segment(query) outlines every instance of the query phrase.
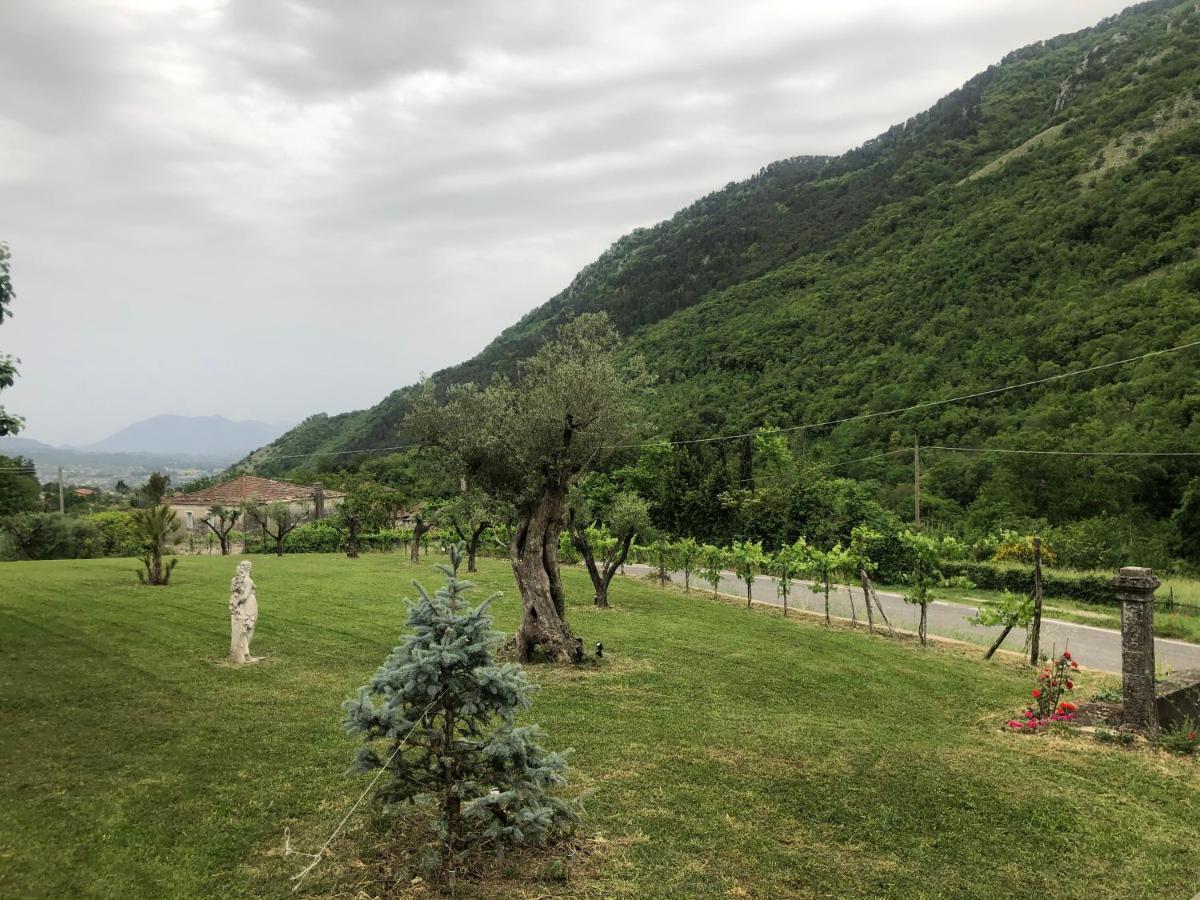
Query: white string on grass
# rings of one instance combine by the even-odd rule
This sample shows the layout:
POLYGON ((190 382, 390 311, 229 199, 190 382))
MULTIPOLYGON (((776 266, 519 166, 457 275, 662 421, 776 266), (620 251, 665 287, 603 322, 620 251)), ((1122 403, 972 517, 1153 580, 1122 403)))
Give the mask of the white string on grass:
POLYGON ((382 775, 432 708, 441 700, 444 692, 430 702, 407 733, 401 740, 388 758, 327 839, 314 854, 298 850, 292 847, 290 839, 290 828, 285 827, 284 834, 285 841, 283 851, 285 858, 295 855, 308 857, 311 861, 303 870, 291 878, 295 883, 291 891, 298 891, 305 878, 321 861, 325 852, 359 806, 375 786, 382 775))

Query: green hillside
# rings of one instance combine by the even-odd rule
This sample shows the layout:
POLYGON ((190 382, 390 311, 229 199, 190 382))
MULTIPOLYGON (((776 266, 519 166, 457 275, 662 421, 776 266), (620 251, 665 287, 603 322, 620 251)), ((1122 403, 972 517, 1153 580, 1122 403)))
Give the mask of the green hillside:
MULTIPOLYGON (((684 440, 843 418, 1035 379, 1200 340, 1200 13, 1190 1, 1145 3, 1089 29, 1017 50, 921 114, 838 158, 800 157, 766 166, 754 177, 711 194, 664 222, 623 237, 558 295, 526 316, 473 359, 436 374, 439 384, 482 379, 509 370, 572 313, 605 309, 660 377, 655 413, 663 435, 684 440)), ((808 460, 850 460, 910 445, 917 429, 926 445, 1069 450, 1195 450, 1200 444, 1199 348, 977 401, 795 432, 795 450, 808 460)), ((930 450, 924 462, 930 521, 983 526, 1022 518, 1058 523, 1117 515, 1153 531, 1171 518, 1200 464, 1186 459, 999 456, 930 450)), ((402 444, 408 393, 401 389, 367 411, 307 420, 249 461, 260 471, 280 473, 321 461, 320 453, 402 444)), ((687 487, 711 497, 737 479, 739 441, 678 446, 672 471, 687 487)), ((911 471, 898 455, 842 468, 838 473, 869 481, 885 503, 902 512, 911 509, 911 471)), ((703 514, 659 507, 660 524, 682 529, 703 514)))

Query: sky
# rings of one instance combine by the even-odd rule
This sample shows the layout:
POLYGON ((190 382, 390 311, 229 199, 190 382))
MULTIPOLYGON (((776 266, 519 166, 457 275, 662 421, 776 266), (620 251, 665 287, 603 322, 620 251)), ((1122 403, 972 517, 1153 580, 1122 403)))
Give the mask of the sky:
POLYGON ((139 419, 162 413, 282 421, 370 406, 394 389, 478 353, 499 331, 559 291, 624 232, 663 220, 693 200, 780 158, 843 152, 917 113, 1015 48, 1093 24, 1127 5, 1109 0, 842 0, 838 2, 685 2, 412 0, 1 0, 0 9, 0 235, 12 251, 13 318, 0 325, 0 350, 20 357, 21 378, 0 402, 27 420, 23 436, 55 443, 88 444, 139 419))

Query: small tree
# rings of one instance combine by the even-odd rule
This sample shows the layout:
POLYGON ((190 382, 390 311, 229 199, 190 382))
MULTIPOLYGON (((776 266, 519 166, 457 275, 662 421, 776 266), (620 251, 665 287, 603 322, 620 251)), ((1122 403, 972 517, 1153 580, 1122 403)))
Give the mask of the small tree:
POLYGON ((805 571, 806 575, 813 579, 810 588, 813 593, 824 593, 824 608, 826 624, 831 626, 830 594, 831 582, 835 574, 846 567, 847 554, 839 542, 826 552, 810 546, 808 550, 805 571))
POLYGON ((777 580, 777 591, 783 602, 784 617, 788 615, 788 603, 792 581, 803 573, 807 558, 808 544, 802 536, 793 545, 784 545, 771 558, 768 564, 769 571, 774 574, 777 580))
POLYGON ((701 546, 693 537, 686 537, 676 542, 673 546, 673 555, 679 566, 684 576, 685 592, 690 592, 690 578, 700 562, 701 546))
POLYGON ((655 571, 655 576, 661 585, 665 585, 670 579, 669 571, 673 563, 673 544, 666 535, 662 535, 645 548, 650 555, 655 571))
POLYGON ((1031 596, 1018 595, 1006 590, 999 599, 984 601, 978 609, 976 615, 968 619, 972 624, 984 626, 1002 626, 1001 632, 985 653, 985 659, 992 658, 1014 627, 1027 628, 1033 619, 1034 611, 1034 602, 1031 596))
POLYGON ((282 558, 284 551, 284 542, 288 534, 309 519, 310 511, 306 504, 297 508, 288 502, 279 501, 264 505, 257 503, 247 504, 246 509, 247 516, 258 524, 264 534, 274 540, 276 554, 282 558))
MULTIPOLYGON (((868 623, 868 631, 873 634, 874 626, 874 611, 877 610, 891 631, 894 632, 884 610, 875 597, 871 577, 877 569, 877 564, 873 558, 874 549, 883 538, 882 534, 865 525, 860 524, 852 529, 850 544, 847 551, 850 570, 857 576, 863 591, 868 623)), ((847 589, 852 590, 848 583, 847 589)))
POLYGON ((761 542, 737 541, 732 546, 729 557, 737 574, 746 583, 746 592, 747 608, 751 608, 752 598, 752 586, 757 575, 766 565, 768 560, 763 550, 761 542))
POLYGON ((934 600, 933 589, 937 586, 945 586, 949 584, 939 569, 941 559, 960 555, 962 546, 951 538, 936 539, 920 533, 906 530, 900 533, 899 537, 908 558, 908 571, 904 577, 908 588, 903 599, 920 607, 918 633, 922 646, 927 643, 927 606, 934 600))
POLYGON ((519 365, 515 381, 496 375, 483 390, 471 385, 451 385, 440 408, 431 383, 418 399, 406 424, 427 442, 449 451, 471 482, 514 507, 516 521, 508 551, 523 605, 522 622, 512 640, 514 656, 526 662, 540 655, 562 662, 580 659, 581 645, 566 621, 566 599, 558 564, 559 537, 565 523, 568 492, 580 474, 598 470, 646 427, 638 399, 650 381, 640 357, 617 354, 621 336, 604 314, 585 313, 561 324, 555 340, 547 342, 519 365))
POLYGON ((141 584, 166 586, 178 561, 173 557, 164 568, 163 559, 164 554, 182 530, 182 525, 170 506, 158 505, 153 507, 136 509, 132 513, 133 523, 143 550, 141 557, 143 568, 135 571, 141 584))
POLYGON ((385 493, 381 486, 365 481, 356 481, 349 485, 345 496, 335 509, 330 521, 340 534, 344 535, 343 541, 347 558, 358 558, 360 549, 360 536, 363 532, 382 527, 389 521, 390 515, 385 493))
POLYGON ((724 568, 727 563, 727 554, 724 549, 708 544, 703 544, 700 549, 700 573, 702 578, 711 585, 714 598, 716 597, 720 581, 723 575, 724 568))
POLYGON ((497 665, 492 652, 503 637, 492 629, 490 606, 499 593, 473 607, 463 598, 471 583, 458 579, 464 549, 454 545, 450 550, 451 566, 437 565, 447 583, 431 597, 418 583, 419 600, 408 605, 408 634, 354 700, 345 703, 345 729, 365 741, 355 761, 357 771, 386 769, 375 798, 387 807, 424 800, 436 805, 440 866, 444 870, 474 848, 541 843, 554 834, 572 828, 577 819, 577 806, 555 794, 566 784, 566 757, 544 749, 539 742, 543 735, 536 725, 515 725, 516 716, 530 707, 533 688, 521 667, 511 664, 497 665), (383 756, 375 747, 383 742, 383 756))
POLYGON ((480 542, 485 531, 511 515, 511 511, 506 509, 487 493, 476 487, 470 487, 442 505, 438 511, 438 519, 447 526, 450 533, 466 546, 468 574, 477 571, 476 559, 480 542))
POLYGON ((609 608, 608 589, 612 579, 626 560, 635 537, 649 526, 648 504, 633 492, 625 491, 615 495, 604 511, 602 520, 592 515, 591 505, 576 493, 572 494, 568 510, 568 531, 572 545, 582 558, 593 584, 595 605, 600 608, 609 608))
POLYGON ((428 520, 422 510, 418 509, 413 515, 410 561, 414 564, 419 564, 421 549, 427 545, 428 534, 433 528, 432 522, 428 520))
POLYGON ((228 509, 220 505, 214 505, 209 508, 207 515, 200 522, 207 527, 216 538, 220 546, 221 555, 228 555, 229 536, 235 527, 242 511, 236 509, 228 509))

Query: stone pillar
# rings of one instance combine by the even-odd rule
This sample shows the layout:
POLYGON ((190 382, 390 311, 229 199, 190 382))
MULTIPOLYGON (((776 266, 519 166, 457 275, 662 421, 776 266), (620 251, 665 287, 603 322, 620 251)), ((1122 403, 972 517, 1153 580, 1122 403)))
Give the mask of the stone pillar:
POLYGON ((324 518, 324 492, 322 483, 313 483, 314 518, 318 520, 324 518))
POLYGON ((1147 729, 1156 725, 1155 690, 1155 665, 1153 623, 1153 593, 1162 584, 1149 568, 1123 567, 1112 581, 1121 608, 1122 680, 1125 724, 1147 729))

